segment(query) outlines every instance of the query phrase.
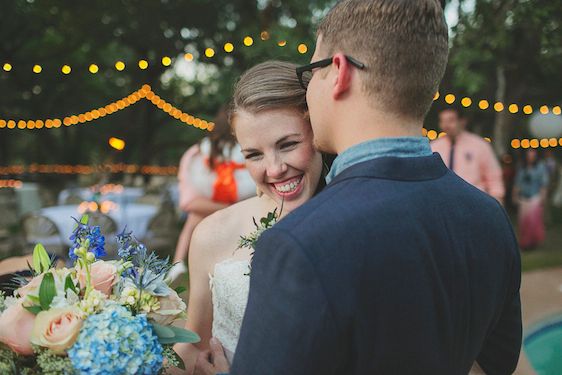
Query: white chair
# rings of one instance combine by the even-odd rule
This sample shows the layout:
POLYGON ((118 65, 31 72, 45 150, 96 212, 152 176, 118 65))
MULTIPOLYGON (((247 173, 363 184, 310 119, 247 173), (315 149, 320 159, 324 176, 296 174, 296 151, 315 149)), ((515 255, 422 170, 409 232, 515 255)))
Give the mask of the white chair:
MULTIPOLYGON (((21 220, 22 231, 26 243, 26 247, 31 247, 31 251, 36 244, 40 243, 49 251, 66 258, 68 249, 64 244, 57 226, 51 219, 42 215, 32 213, 24 216, 21 220)), ((29 248, 25 250, 29 252, 29 248)))

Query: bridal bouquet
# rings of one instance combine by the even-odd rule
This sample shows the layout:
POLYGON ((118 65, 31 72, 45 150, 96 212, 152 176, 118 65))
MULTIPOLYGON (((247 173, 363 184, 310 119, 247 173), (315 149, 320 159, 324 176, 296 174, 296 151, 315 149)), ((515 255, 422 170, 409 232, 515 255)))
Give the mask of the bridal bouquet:
POLYGON ((43 246, 37 244, 33 254, 32 277, 15 279, 19 286, 11 297, 0 295, 0 374, 163 374, 169 366, 183 367, 181 360, 173 350, 172 345, 178 342, 198 343, 199 337, 194 333, 172 325, 175 320, 184 316, 186 307, 179 295, 164 279, 171 266, 168 259, 161 259, 136 240, 129 231, 117 235, 119 260, 108 261, 100 260, 105 254, 105 240, 98 227, 88 226, 88 217, 84 216, 77 224, 71 238, 73 244, 69 254, 75 265, 70 268, 55 268, 43 246))

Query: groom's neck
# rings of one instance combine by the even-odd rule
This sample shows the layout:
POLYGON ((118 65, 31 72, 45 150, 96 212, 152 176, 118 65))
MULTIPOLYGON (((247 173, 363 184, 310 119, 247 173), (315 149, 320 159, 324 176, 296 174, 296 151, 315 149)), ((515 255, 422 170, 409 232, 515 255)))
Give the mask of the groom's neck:
POLYGON ((375 139, 414 136, 421 136, 423 122, 419 120, 406 119, 395 115, 377 111, 370 108, 356 108, 340 118, 335 125, 333 140, 336 140, 334 144, 336 153, 339 154, 349 148, 363 142, 375 139))

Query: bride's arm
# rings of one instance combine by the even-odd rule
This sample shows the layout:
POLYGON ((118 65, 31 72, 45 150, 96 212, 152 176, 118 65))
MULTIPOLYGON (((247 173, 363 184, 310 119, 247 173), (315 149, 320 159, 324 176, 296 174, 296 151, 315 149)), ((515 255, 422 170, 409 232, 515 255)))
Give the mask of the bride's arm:
MULTIPOLYGON (((201 341, 197 344, 188 344, 180 343, 175 345, 174 349, 184 361, 187 371, 184 373, 192 374, 197 356, 200 352, 209 349, 209 343, 212 333, 212 299, 209 284, 209 273, 214 263, 212 244, 212 233, 209 233, 209 229, 214 229, 209 224, 207 219, 206 219, 198 225, 194 232, 190 246, 189 257, 189 298, 187 310, 187 320, 185 328, 195 332, 201 337, 201 341)), ((175 369, 170 373, 175 374, 181 374, 181 370, 175 369)))

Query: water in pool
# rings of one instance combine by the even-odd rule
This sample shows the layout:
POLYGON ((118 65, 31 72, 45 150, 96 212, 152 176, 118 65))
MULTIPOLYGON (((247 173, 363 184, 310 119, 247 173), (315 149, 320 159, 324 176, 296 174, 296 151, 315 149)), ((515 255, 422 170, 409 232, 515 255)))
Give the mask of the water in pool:
POLYGON ((562 314, 553 318, 548 319, 532 328, 524 338, 524 349, 529 360, 538 375, 558 375, 562 374, 562 314))

